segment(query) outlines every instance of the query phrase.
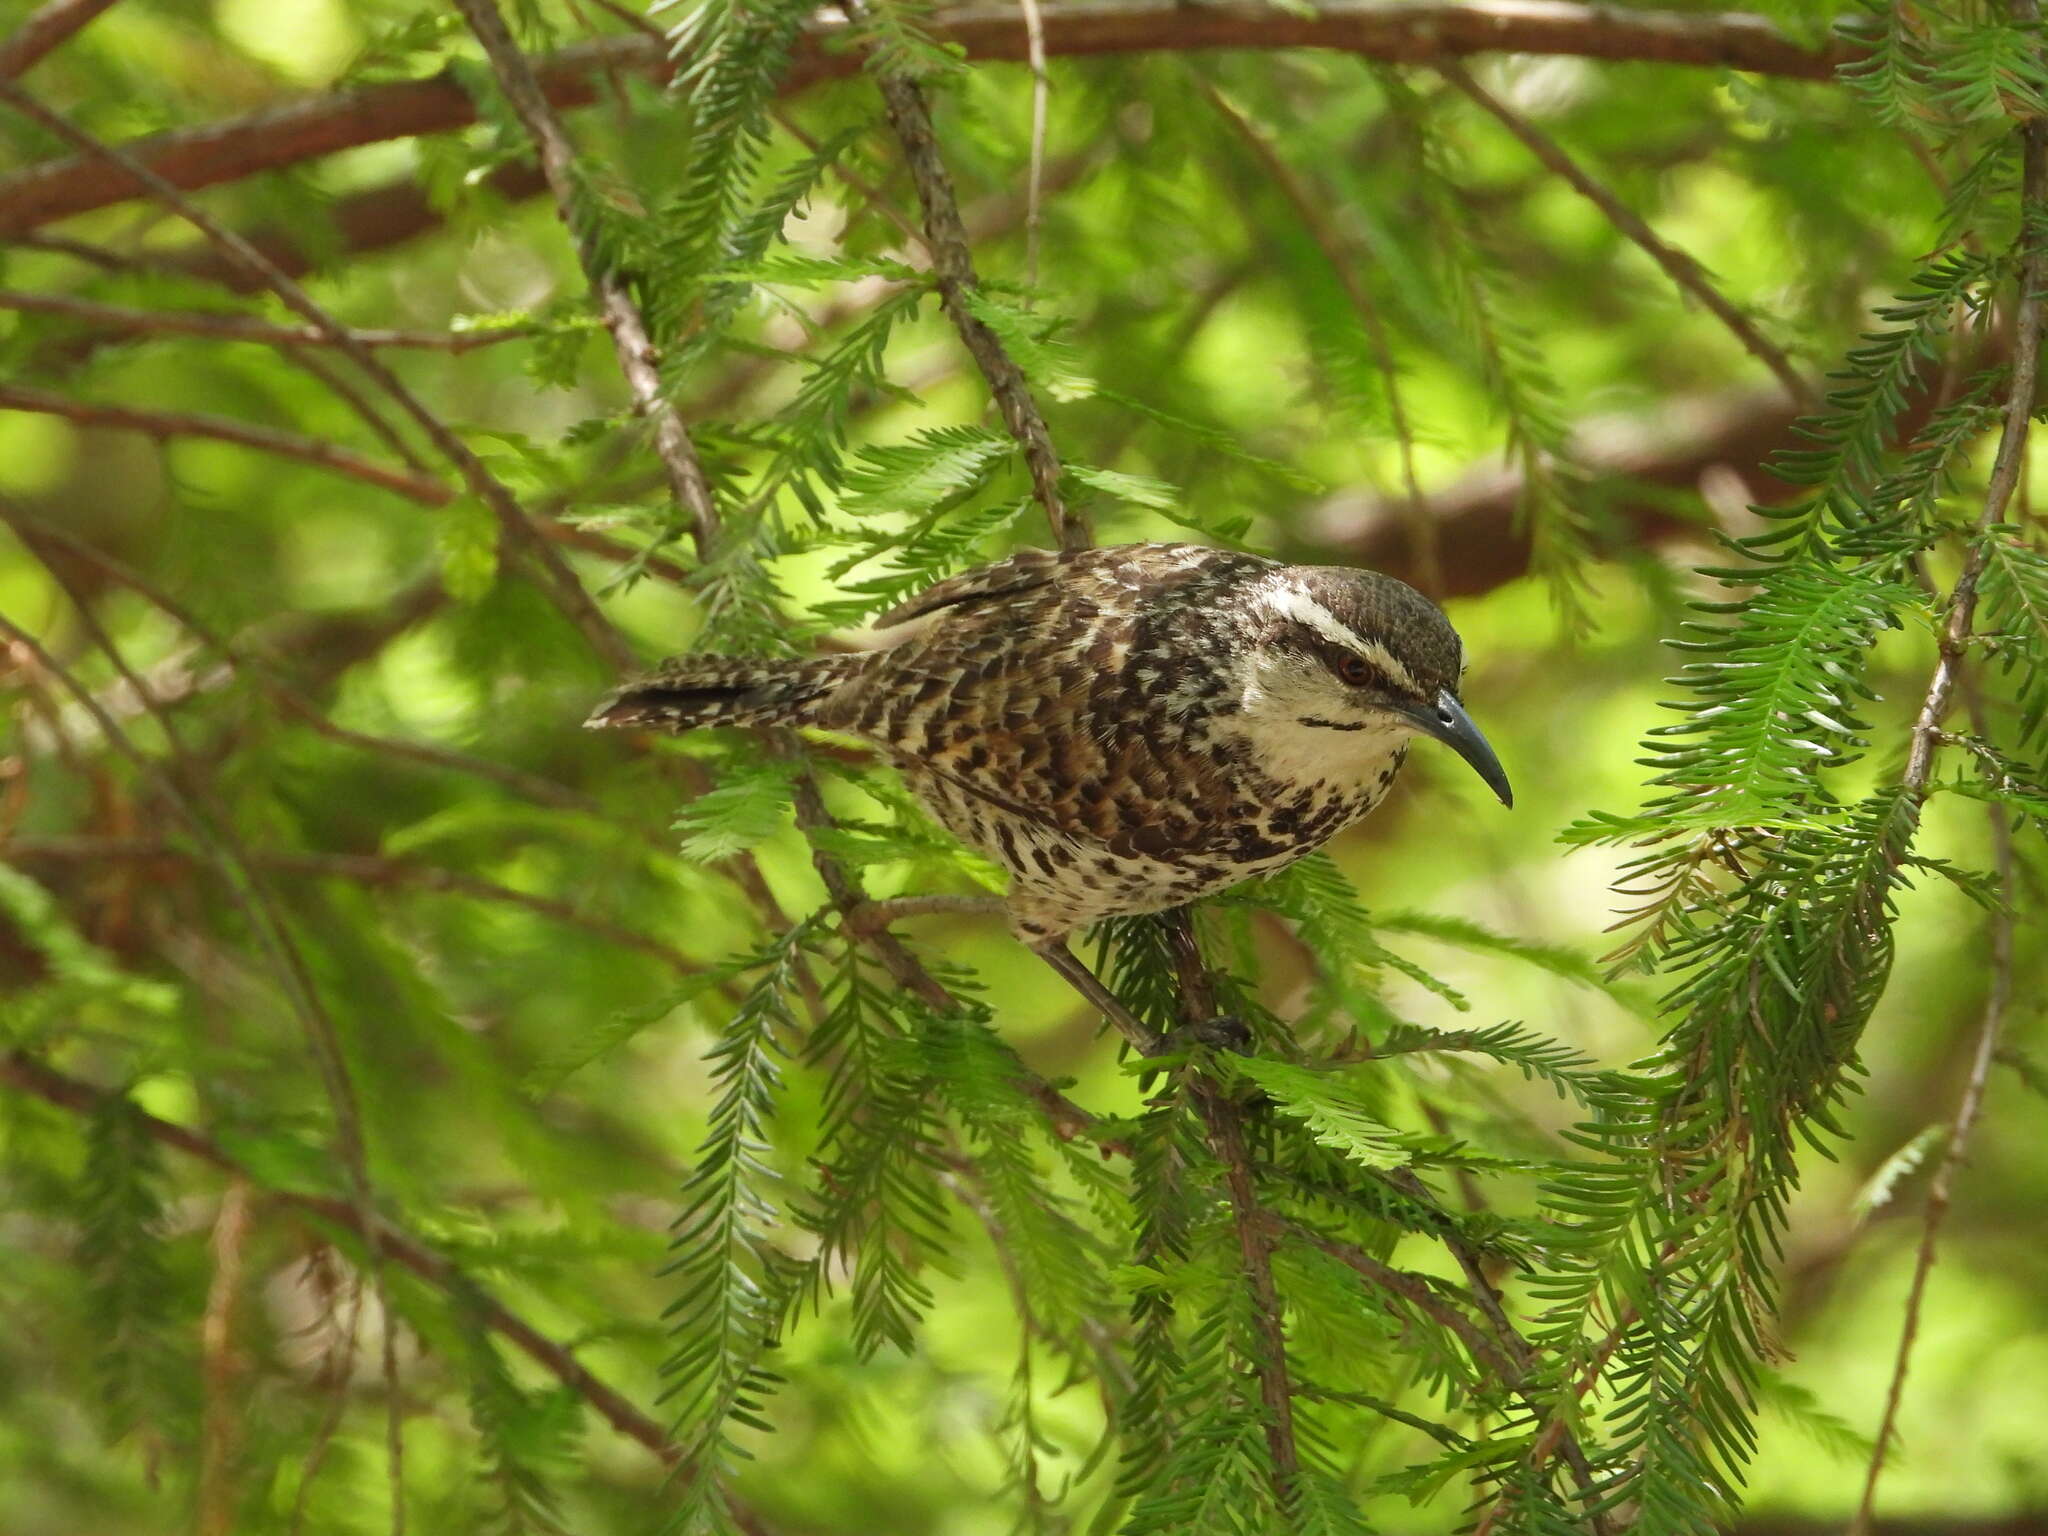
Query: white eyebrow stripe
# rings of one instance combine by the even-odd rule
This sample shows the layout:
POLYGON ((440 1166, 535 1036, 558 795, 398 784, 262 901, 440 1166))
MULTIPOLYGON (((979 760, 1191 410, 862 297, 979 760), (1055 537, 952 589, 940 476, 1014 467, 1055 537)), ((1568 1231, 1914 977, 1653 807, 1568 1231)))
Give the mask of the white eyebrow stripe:
POLYGON ((1296 620, 1333 643, 1356 653, 1379 668, 1388 679, 1411 692, 1417 691, 1418 685, 1413 673, 1380 643, 1361 636, 1341 621, 1316 599, 1300 587, 1289 584, 1277 588, 1269 594, 1269 603, 1282 616, 1296 620))

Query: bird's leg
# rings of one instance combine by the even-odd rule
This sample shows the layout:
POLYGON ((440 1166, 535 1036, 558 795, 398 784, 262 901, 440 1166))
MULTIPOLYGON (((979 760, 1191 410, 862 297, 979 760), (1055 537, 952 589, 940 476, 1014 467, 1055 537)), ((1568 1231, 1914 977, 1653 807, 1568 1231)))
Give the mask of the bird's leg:
POLYGON ((1053 938, 1031 947, 1080 994, 1124 1034, 1142 1056, 1156 1056, 1165 1047, 1162 1038, 1131 1011, 1067 946, 1063 938, 1053 938))
POLYGON ((1181 906, 1160 914, 1160 921, 1165 924, 1182 994, 1188 1005, 1188 1013, 1180 1028, 1205 1045, 1239 1054, 1248 1054, 1252 1044, 1251 1032, 1242 1019, 1218 1013, 1213 981, 1201 954, 1191 907, 1181 906))
POLYGON ((929 895, 865 901, 848 911, 843 920, 846 927, 858 936, 879 931, 900 919, 939 914, 986 916, 999 914, 1003 909, 1001 898, 993 896, 929 895))

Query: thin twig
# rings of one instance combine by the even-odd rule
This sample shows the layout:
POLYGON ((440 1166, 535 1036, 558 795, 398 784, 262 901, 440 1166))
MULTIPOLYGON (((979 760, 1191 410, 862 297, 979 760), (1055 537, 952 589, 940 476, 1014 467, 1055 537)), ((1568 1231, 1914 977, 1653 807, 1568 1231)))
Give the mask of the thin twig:
MULTIPOLYGON (((890 124, 901 146, 924 216, 924 226, 944 309, 987 382, 1004 423, 1021 448, 1034 493, 1061 548, 1083 549, 1093 540, 1086 518, 1067 507, 1060 485, 1061 466, 1048 429, 1024 374, 991 328, 973 311, 971 295, 980 287, 971 249, 922 86, 906 73, 878 66, 875 73, 890 124)), ((840 0, 849 16, 858 17, 858 0, 840 0)))
MULTIPOLYGON (((57 294, 0 289, 0 309, 58 315, 117 332, 180 334, 281 347, 331 345, 333 338, 317 327, 284 325, 243 314, 194 310, 144 310, 57 294)), ((443 331, 351 328, 347 334, 356 345, 377 348, 436 351, 456 355, 540 334, 535 326, 480 326, 475 329, 443 331)))
MULTIPOLYGON (((374 1218, 374 1237, 391 1259, 439 1289, 461 1288, 485 1327, 503 1336, 591 1406, 618 1431, 646 1447, 665 1462, 675 1462, 682 1452, 661 1426, 582 1366, 566 1347, 549 1338, 500 1303, 450 1261, 385 1218, 374 1218)), ((0 1082, 59 1106, 87 1114, 97 1112, 109 1097, 90 1085, 60 1073, 35 1058, 18 1051, 0 1057, 0 1082)), ((231 1177, 256 1182, 249 1170, 210 1140, 196 1132, 135 1109, 136 1120, 152 1139, 214 1166, 231 1177)), ((328 1225, 363 1236, 364 1228, 350 1202, 334 1198, 266 1188, 266 1198, 314 1217, 328 1225)))
POLYGON ((1433 599, 1443 596, 1443 574, 1437 525, 1422 491, 1415 463, 1414 433, 1405 408, 1398 371, 1380 310, 1325 211, 1327 204, 1314 195, 1303 178, 1260 131, 1205 78, 1200 83, 1209 103, 1247 144, 1285 196, 1342 287, 1363 328, 1386 394, 1389 418, 1395 436, 1404 492, 1403 510, 1409 537, 1413 584, 1433 599))
MULTIPOLYGON (((925 248, 924 235, 909 218, 888 199, 878 187, 845 165, 843 156, 835 156, 830 165, 831 174, 862 198, 867 208, 880 214, 920 251, 925 248)), ((817 155, 824 146, 785 110, 773 113, 775 124, 813 155, 817 155)), ((884 291, 895 291, 892 285, 884 291)))
MULTIPOLYGON (((2041 223, 2048 215, 2048 125, 2032 119, 2022 128, 2021 249, 2014 331, 2014 359, 2002 430, 1977 529, 1951 594, 1937 660, 1917 716, 1902 782, 1915 797, 1925 794, 1944 735, 1942 725, 1962 674, 1992 528, 2003 521, 2025 470, 2043 332, 2043 287, 2048 281, 2048 244, 2041 223)), ((1876 1492, 1895 1427, 1939 1232, 1986 1091, 2012 989, 2014 864, 2009 821, 2002 806, 1988 805, 2001 898, 1991 920, 1992 976, 1969 1079, 1930 1191, 1894 1370, 1852 1534, 1867 1536, 1873 1519, 1876 1492)), ((2036 0, 2014 0, 2014 17, 2029 24, 2039 20, 2036 0)), ((1985 734, 1979 706, 1978 735, 1985 734)))
MULTIPOLYGON (((2021 241, 2024 253, 2018 278, 2013 360, 2001 434, 1978 523, 1979 536, 1971 542, 1951 593, 1948 614, 1939 643, 1939 654, 1914 725, 1902 784, 1910 793, 1922 794, 1930 782, 1941 733, 1971 635, 1979 587, 1989 554, 1985 531, 2003 521, 2025 467, 2028 437, 2034 408, 2043 332, 2043 291, 2048 282, 2048 240, 2043 239, 2042 221, 2048 219, 2048 125, 2032 120, 2022 130, 2021 241)), ((2034 0, 2017 0, 2014 14, 2034 16, 2034 0)))
POLYGON ((1032 102, 1025 232, 1025 266, 1027 287, 1035 292, 1039 279, 1041 201, 1049 103, 1049 82, 1043 18, 1039 0, 1018 0, 1027 35, 1027 58, 1032 78, 1032 102))
POLYGON ((1693 257, 1663 240, 1637 215, 1574 161, 1553 139, 1478 84, 1459 63, 1447 59, 1436 66, 1443 77, 1508 129, 1540 162, 1598 208, 1622 235, 1642 249, 1671 279, 1712 313, 1737 340, 1775 375, 1795 403, 1807 407, 1817 398, 1813 385, 1780 349, 1715 288, 1707 273, 1693 257))
POLYGON ((47 0, 44 5, 24 19, 20 25, 0 43, 0 79, 13 79, 22 74, 114 4, 116 0, 47 0))
MULTIPOLYGON (((959 1013, 961 1005, 888 928, 861 919, 872 908, 857 882, 839 861, 812 842, 812 860, 831 901, 848 924, 848 931, 864 945, 904 991, 940 1015, 959 1013)), ((1106 1152, 1129 1153, 1127 1143, 1095 1138, 1096 1118, 1042 1078, 1018 1065, 1011 1082, 1035 1102, 1061 1137, 1087 1136, 1106 1152)), ((835 825, 812 774, 801 771, 794 780, 793 797, 797 825, 809 835, 835 825)), ((799 749, 794 739, 785 735, 779 744, 784 752, 793 754, 799 749)))
POLYGON ((43 128, 115 168, 190 224, 223 254, 249 272, 346 354, 420 426, 439 452, 459 469, 467 486, 495 515, 506 537, 527 554, 543 578, 541 585, 599 654, 623 670, 632 653, 519 502, 466 443, 401 382, 371 349, 355 343, 346 329, 267 256, 191 202, 178 187, 126 151, 104 143, 48 109, 10 83, 0 79, 0 100, 43 128))
POLYGON ((455 0, 484 51, 499 84, 534 143, 562 222, 570 233, 585 277, 597 300, 637 412, 652 423, 655 451, 665 469, 677 508, 690 517, 693 541, 700 559, 710 558, 719 528, 714 494, 681 417, 664 393, 657 352, 639 308, 625 282, 602 261, 591 236, 588 218, 577 206, 582 196, 574 149, 527 60, 507 28, 494 0, 455 0))
POLYGON ((198 438, 232 443, 307 464, 389 491, 423 506, 440 508, 454 500, 455 493, 442 482, 366 458, 327 440, 300 436, 229 418, 207 414, 167 411, 85 401, 0 381, 0 408, 62 417, 83 426, 133 430, 162 441, 178 438, 198 438))
MULTIPOLYGON (((1856 1515, 1849 1526, 1849 1536, 1873 1536, 1878 1485, 1892 1447, 1927 1288, 1936 1257, 1938 1239, 1982 1109, 2013 994, 2014 972, 2014 905, 2017 899, 2016 865, 2009 813, 2003 805, 1987 802, 1986 807, 2000 896, 1990 918, 1990 979, 1968 1076, 1940 1159, 1930 1181, 1912 1278, 1905 1303, 1899 1344, 1856 1515)), ((1972 697, 1973 714, 1982 715, 1981 701, 1972 697)))

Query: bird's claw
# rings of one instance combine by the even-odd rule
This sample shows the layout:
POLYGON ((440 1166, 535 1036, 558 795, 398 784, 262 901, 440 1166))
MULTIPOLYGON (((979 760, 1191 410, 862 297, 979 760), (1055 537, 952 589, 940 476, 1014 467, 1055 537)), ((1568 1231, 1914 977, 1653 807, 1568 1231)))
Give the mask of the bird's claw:
POLYGON ((1175 1033, 1193 1042, 1211 1049, 1237 1055, 1253 1054, 1254 1036, 1244 1020, 1233 1015, 1218 1015, 1210 1018, 1185 1022, 1176 1029, 1175 1033))

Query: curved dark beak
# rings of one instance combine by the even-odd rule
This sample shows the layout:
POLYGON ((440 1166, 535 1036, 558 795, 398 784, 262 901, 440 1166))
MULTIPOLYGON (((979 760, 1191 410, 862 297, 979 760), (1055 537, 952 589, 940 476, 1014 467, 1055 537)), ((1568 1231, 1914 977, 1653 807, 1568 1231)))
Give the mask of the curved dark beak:
POLYGON ((1448 689, 1440 689, 1432 705, 1412 712, 1407 716, 1424 733, 1446 744, 1467 762, 1506 807, 1513 807, 1511 786, 1498 757, 1458 700, 1448 689))

